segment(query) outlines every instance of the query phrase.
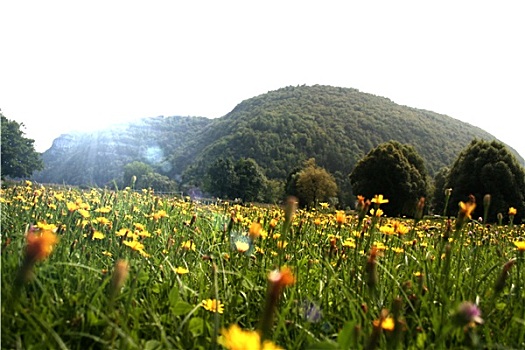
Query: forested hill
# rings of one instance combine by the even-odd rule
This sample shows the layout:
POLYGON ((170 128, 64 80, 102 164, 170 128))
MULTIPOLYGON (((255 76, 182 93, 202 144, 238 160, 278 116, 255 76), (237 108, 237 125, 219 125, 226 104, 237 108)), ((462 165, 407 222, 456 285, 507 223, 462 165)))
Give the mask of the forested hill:
MULTIPOLYGON (((413 145, 425 161, 429 174, 435 174, 442 166, 450 166, 459 154, 473 139, 494 140, 494 136, 479 128, 450 117, 433 112, 399 105, 386 98, 364 93, 355 89, 316 85, 310 86, 287 87, 266 93, 241 102, 229 113, 221 118, 209 119, 198 117, 168 117, 146 118, 142 122, 111 128, 97 133, 60 136, 43 156, 46 168, 34 176, 37 181, 74 184, 105 185, 122 174, 122 166, 134 160, 149 163, 159 172, 179 181, 198 183, 209 165, 219 158, 253 158, 261 166, 268 178, 285 179, 291 170, 312 156, 319 164, 341 179, 345 178, 359 159, 379 144, 391 140, 413 145)), ((509 148, 522 165, 525 161, 513 150, 509 148)))

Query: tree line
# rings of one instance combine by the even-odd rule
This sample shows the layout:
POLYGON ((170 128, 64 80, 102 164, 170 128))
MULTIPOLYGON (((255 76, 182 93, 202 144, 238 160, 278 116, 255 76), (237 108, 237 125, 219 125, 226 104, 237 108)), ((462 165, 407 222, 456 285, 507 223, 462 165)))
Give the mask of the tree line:
MULTIPOLYGON (((426 169, 425 162, 413 146, 395 141, 390 141, 380 144, 360 159, 349 174, 334 176, 326 169, 318 165, 315 158, 310 158, 293 168, 284 181, 266 178, 263 170, 254 159, 246 158, 219 157, 208 166, 202 180, 202 189, 209 195, 227 199, 237 199, 244 202, 258 202, 277 203, 287 196, 296 196, 303 207, 315 206, 322 202, 327 202, 342 209, 353 208, 358 195, 369 199, 381 194, 390 201, 381 208, 387 216, 413 216, 422 198, 426 198, 427 210, 435 214, 452 215, 458 210, 452 204, 474 198, 477 204, 472 216, 493 222, 501 215, 508 215, 508 208, 516 208, 515 220, 521 220, 525 211, 525 172, 515 157, 501 142, 474 139, 458 156, 450 167, 444 167, 432 178, 426 169), (350 189, 349 200, 341 201, 341 189, 337 184, 337 178, 345 177, 350 189)), ((26 178, 44 166, 39 153, 35 152, 32 140, 25 137, 22 129, 23 125, 2 116, 2 166, 1 170, 2 180, 9 178, 26 178)), ((173 192, 181 190, 177 182, 157 172, 147 164, 136 160, 125 165, 123 175, 115 184, 120 187, 151 188, 161 192, 173 192)))

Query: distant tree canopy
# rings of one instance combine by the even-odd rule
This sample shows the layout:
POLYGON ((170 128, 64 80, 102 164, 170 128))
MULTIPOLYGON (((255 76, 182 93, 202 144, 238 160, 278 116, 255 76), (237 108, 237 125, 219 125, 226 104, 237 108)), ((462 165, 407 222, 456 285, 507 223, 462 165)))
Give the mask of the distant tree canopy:
POLYGON ((319 166, 317 166, 314 158, 311 158, 303 163, 303 168, 289 176, 289 182, 288 187, 289 191, 288 195, 293 195, 297 197, 301 206, 314 206, 319 202, 324 202, 337 195, 338 188, 334 177, 323 168, 319 166))
MULTIPOLYGON (((316 85, 312 86, 289 86, 241 101, 231 112, 220 118, 182 117, 178 116, 146 118, 127 125, 117 125, 94 133, 74 133, 60 136, 43 155, 45 169, 34 174, 34 181, 105 186, 122 177, 124 165, 134 161, 139 161, 150 165, 154 171, 177 181, 183 190, 203 186, 210 167, 217 159, 253 159, 268 179, 284 182, 289 174, 309 158, 315 158, 317 164, 334 176, 338 187, 339 206, 349 206, 355 202, 348 175, 359 161, 372 149, 382 143, 392 140, 412 145, 425 160, 425 165, 432 176, 442 167, 451 165, 461 150, 474 138, 493 140, 493 136, 480 129, 444 115, 399 105, 386 98, 364 93, 355 89, 316 85)), ((223 198, 229 191, 221 190, 218 183, 213 186, 223 198)), ((277 191, 270 197, 278 196, 277 191)))
POLYGON ((124 186, 131 187, 135 189, 146 189, 150 188, 160 192, 172 192, 177 191, 177 183, 166 176, 155 172, 151 166, 145 163, 137 161, 124 165, 124 172, 122 182, 124 186))
POLYGON ((381 206, 385 214, 391 216, 413 216, 416 205, 420 197, 427 197, 429 188, 429 179, 422 159, 412 146, 402 144, 396 141, 391 141, 379 145, 367 154, 356 166, 350 175, 353 190, 355 195, 362 195, 369 199, 381 194, 388 199, 389 203, 381 206))
POLYGON ((6 177, 17 178, 26 178, 31 176, 34 171, 41 170, 44 165, 41 159, 40 154, 35 151, 34 144, 34 140, 24 137, 24 133, 21 129, 24 125, 15 121, 9 120, 0 112, 1 122, 1 175, 2 179, 6 177))
POLYGON ((252 159, 240 158, 235 163, 229 158, 219 158, 209 166, 204 184, 205 190, 215 196, 231 199, 238 199, 249 202, 263 201, 264 197, 264 192, 267 186, 267 179, 262 170, 258 165, 256 161, 252 159))
MULTIPOLYGON (((511 206, 518 210, 514 219, 520 223, 525 213, 525 175, 523 167, 519 164, 515 158, 502 143, 495 141, 490 142, 481 140, 474 140, 461 152, 449 171, 444 184, 441 188, 442 193, 447 187, 452 189, 449 206, 450 210, 449 215, 456 216, 459 201, 467 201, 469 195, 473 195, 476 199, 477 206, 471 217, 476 219, 484 216, 483 197, 489 193, 491 197, 487 220, 495 223, 498 212, 508 218, 508 211, 511 206)), ((443 210, 442 206, 436 209, 443 210)))

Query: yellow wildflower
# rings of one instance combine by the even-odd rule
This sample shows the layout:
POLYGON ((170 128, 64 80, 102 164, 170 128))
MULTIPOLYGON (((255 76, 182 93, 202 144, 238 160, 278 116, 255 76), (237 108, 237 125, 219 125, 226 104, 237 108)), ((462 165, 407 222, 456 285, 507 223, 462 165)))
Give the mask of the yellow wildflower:
POLYGON ((100 240, 105 238, 105 236, 102 232, 98 231, 95 231, 92 236, 92 240, 98 239, 100 240))
POLYGON ((525 251, 525 241, 515 241, 513 242, 516 247, 517 247, 518 251, 523 252, 525 251))
POLYGON ((183 267, 177 267, 175 271, 177 274, 182 275, 189 273, 189 270, 183 267))
POLYGON ((237 324, 233 324, 227 329, 222 329, 219 343, 227 349, 230 350, 248 350, 246 349, 255 350, 284 350, 272 342, 266 339, 261 345, 261 339, 260 334, 256 331, 252 331, 242 330, 237 324))
POLYGON ((235 246, 237 250, 239 253, 243 253, 249 250, 250 246, 247 242, 243 241, 236 241, 235 244, 235 246))
POLYGON ((224 310, 224 305, 219 301, 221 300, 211 299, 207 299, 202 301, 202 307, 208 311, 213 312, 217 312, 221 314, 222 314, 224 310))
POLYGON ((257 222, 253 222, 250 227, 249 230, 249 236, 253 239, 258 238, 260 235, 262 230, 262 226, 261 224, 257 222))
POLYGON ((395 326, 395 320, 391 317, 387 317, 382 320, 378 319, 377 319, 373 321, 373 325, 376 327, 380 327, 385 330, 392 331, 394 330, 395 326))
POLYGON ((508 211, 508 215, 510 216, 512 215, 516 215, 517 213, 517 209, 513 207, 510 207, 508 211))
POLYGON ((383 195, 381 194, 379 195, 375 195, 373 199, 371 201, 372 203, 376 203, 378 205, 387 203, 390 201, 387 199, 383 198, 383 195))
POLYGON ((190 240, 183 242, 181 245, 182 248, 186 250, 190 250, 194 251, 196 250, 194 242, 190 240))

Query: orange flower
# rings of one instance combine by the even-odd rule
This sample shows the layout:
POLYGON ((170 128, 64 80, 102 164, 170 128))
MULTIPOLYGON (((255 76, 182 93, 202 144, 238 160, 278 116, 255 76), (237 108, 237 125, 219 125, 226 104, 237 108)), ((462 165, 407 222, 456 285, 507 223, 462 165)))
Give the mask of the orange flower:
POLYGON ((253 222, 250 227, 249 230, 249 234, 250 238, 254 239, 259 237, 261 233, 262 229, 262 225, 261 224, 257 222, 253 222))
POLYGON ((295 282, 295 279, 291 271, 288 267, 283 267, 279 270, 274 270, 270 273, 268 278, 271 283, 275 286, 279 288, 280 288, 291 285, 295 282))
POLYGON ((34 231, 30 231, 27 235, 26 258, 30 261, 41 261, 46 259, 51 253, 55 244, 58 243, 58 239, 57 235, 53 232, 49 230, 43 230, 39 233, 35 233, 34 231))
POLYGON ((342 210, 336 212, 336 221, 339 226, 346 223, 346 216, 344 211, 342 210))

